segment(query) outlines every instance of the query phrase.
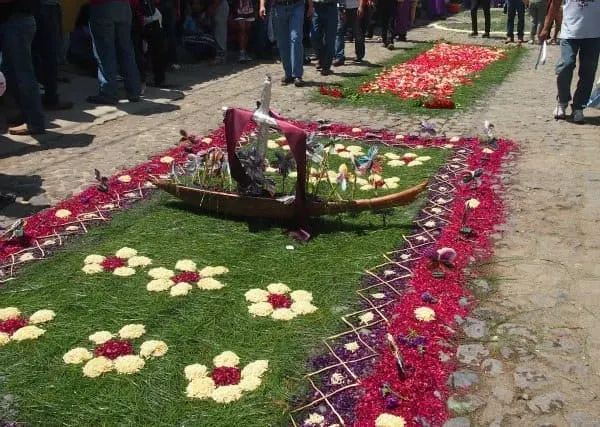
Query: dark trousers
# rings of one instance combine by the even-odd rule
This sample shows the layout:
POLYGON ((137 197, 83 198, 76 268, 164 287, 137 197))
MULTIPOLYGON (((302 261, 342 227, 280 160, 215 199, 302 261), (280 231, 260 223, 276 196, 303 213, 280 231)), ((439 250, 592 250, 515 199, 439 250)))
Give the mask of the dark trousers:
POLYGON ((345 57, 344 41, 347 31, 351 29, 355 45, 355 56, 357 60, 362 60, 365 55, 365 50, 364 21, 357 16, 358 9, 345 9, 345 17, 341 11, 338 20, 338 25, 335 46, 335 58, 344 61, 345 57))
POLYGON ((483 9, 485 23, 485 27, 484 32, 489 33, 491 29, 490 0, 471 0, 471 13, 472 29, 473 33, 478 33, 478 28, 477 17, 479 8, 483 9))
POLYGON ((60 33, 62 17, 61 9, 60 5, 41 5, 38 10, 35 16, 37 30, 32 47, 33 51, 33 57, 37 80, 44 86, 45 92, 43 99, 44 103, 51 104, 57 104, 59 100, 57 91, 58 67, 58 60, 59 48, 61 41, 60 33))
POLYGON ((332 64, 335 51, 335 44, 338 22, 338 12, 336 3, 328 3, 318 2, 314 4, 314 10, 312 18, 312 22, 311 43, 314 51, 320 64, 324 70, 329 70, 332 64))
POLYGON ((167 59, 170 64, 174 64, 178 63, 177 44, 178 46, 177 37, 177 11, 173 0, 161 0, 158 7, 161 14, 162 14, 163 30, 167 43, 167 52, 168 54, 167 59))
POLYGON ((514 28, 515 14, 517 17, 517 33, 519 40, 523 39, 524 33, 525 10, 525 6, 523 0, 507 0, 507 11, 508 15, 507 26, 507 36, 512 38, 514 35, 514 28))
POLYGON ((393 42, 394 36, 393 33, 391 39, 389 38, 390 28, 390 24, 395 14, 396 0, 381 0, 378 4, 378 12, 381 19, 381 31, 382 41, 384 45, 386 45, 393 42))
POLYGON ((146 25, 142 28, 138 25, 134 25, 132 37, 135 46, 136 60, 142 82, 146 81, 147 76, 143 51, 143 40, 147 43, 154 79, 154 84, 159 85, 165 83, 165 73, 167 62, 163 34, 158 21, 146 25))

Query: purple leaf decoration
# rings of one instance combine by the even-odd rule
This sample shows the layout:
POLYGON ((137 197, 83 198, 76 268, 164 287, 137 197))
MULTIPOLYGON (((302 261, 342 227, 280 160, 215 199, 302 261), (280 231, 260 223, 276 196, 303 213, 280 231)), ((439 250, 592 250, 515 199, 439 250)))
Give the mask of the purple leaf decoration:
POLYGON ((434 261, 438 261, 439 260, 438 256, 438 252, 435 250, 433 246, 430 246, 428 247, 421 252, 422 256, 423 256, 430 259, 434 261))
POLYGON ((386 409, 394 409, 398 407, 400 402, 399 403, 399 399, 394 395, 391 395, 386 398, 385 405, 386 409))
POLYGON ((425 291, 421 296, 421 298, 423 302, 433 304, 437 302, 437 300, 434 296, 429 293, 429 291, 425 291))
POLYGON ((442 248, 437 251, 438 255, 438 260, 443 263, 447 265, 451 266, 457 255, 456 251, 451 248, 445 247, 443 248, 442 248))

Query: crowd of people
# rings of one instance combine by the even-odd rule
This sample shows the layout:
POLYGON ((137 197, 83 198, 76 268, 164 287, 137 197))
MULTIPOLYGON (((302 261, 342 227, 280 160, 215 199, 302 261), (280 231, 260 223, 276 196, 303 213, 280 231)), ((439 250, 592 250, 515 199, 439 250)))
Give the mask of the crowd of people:
MULTIPOLYGON (((342 66, 346 61, 344 42, 348 35, 355 43, 355 62, 361 62, 365 54, 365 38, 373 37, 373 28, 376 21, 381 21, 383 44, 392 50, 394 40, 406 40, 406 33, 415 20, 418 6, 431 18, 444 17, 446 12, 445 0, 264 0, 90 0, 80 10, 75 26, 69 37, 68 61, 98 75, 99 93, 87 96, 87 103, 113 105, 119 102, 118 80, 123 79, 127 99, 131 102, 139 102, 147 84, 160 87, 167 86, 166 71, 179 69, 179 47, 183 46, 189 53, 200 59, 212 57, 212 64, 225 64, 228 47, 235 45, 239 51, 239 62, 253 61, 252 55, 261 58, 280 57, 285 73, 282 83, 303 86, 303 68, 310 60, 305 53, 305 45, 310 45, 316 57, 317 67, 324 76, 332 74, 332 66, 342 66)), ((9 133, 16 135, 35 135, 45 132, 44 110, 72 109, 73 103, 61 100, 58 93, 58 67, 63 50, 62 19, 60 0, 0 0, 0 38, 3 66, 10 91, 15 97, 22 114, 9 119, 9 133), (40 97, 40 85, 44 93, 40 97)))
MULTIPOLYGON (((114 105, 119 102, 118 80, 122 78, 128 102, 139 102, 147 84, 160 87, 167 86, 166 70, 179 70, 178 48, 182 46, 199 58, 211 57, 214 64, 226 63, 228 46, 235 45, 239 51, 239 62, 251 62, 252 56, 280 58, 284 73, 281 84, 303 86, 303 68, 314 59, 317 68, 324 77, 333 74, 332 68, 346 64, 345 39, 350 38, 354 44, 354 63, 361 63, 365 55, 365 38, 373 38, 373 27, 377 21, 381 27, 381 44, 393 50, 395 40, 406 41, 407 30, 416 22, 417 10, 431 18, 446 17, 446 0, 90 0, 82 8, 69 39, 68 59, 72 63, 94 71, 98 80, 99 92, 87 97, 88 103, 114 105), (313 59, 304 54, 307 44, 313 50, 313 59)), ((17 102, 22 114, 9 120, 9 133, 16 135, 33 135, 45 132, 44 110, 70 109, 74 104, 60 100, 57 86, 59 59, 62 55, 61 0, 0 0, 0 44, 7 85, 17 102)), ((557 72, 559 76, 559 106, 554 114, 558 119, 565 116, 565 106, 570 100, 568 85, 572 78, 576 55, 581 55, 580 85, 575 95, 574 118, 583 121, 583 98, 589 99, 598 60, 600 29, 600 2, 588 0, 527 0, 506 0, 506 10, 508 14, 507 43, 514 42, 514 21, 517 17, 517 41, 524 42, 524 14, 527 6, 532 19, 531 41, 547 40, 553 25, 555 42, 565 14, 562 30, 562 57, 557 72), (569 41, 581 37, 593 39, 589 42, 569 41), (564 8, 554 6, 559 1, 564 8)), ((478 35, 477 10, 484 9, 485 25, 483 37, 490 36, 490 0, 470 0, 474 36, 478 35)))

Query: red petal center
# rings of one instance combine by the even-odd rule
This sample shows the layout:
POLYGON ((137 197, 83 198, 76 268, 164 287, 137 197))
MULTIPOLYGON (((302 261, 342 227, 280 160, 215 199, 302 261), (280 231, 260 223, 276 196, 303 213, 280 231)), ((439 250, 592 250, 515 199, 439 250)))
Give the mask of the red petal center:
POLYGON ((292 302, 286 295, 274 294, 269 294, 268 298, 268 302, 276 309, 279 308, 288 308, 291 306, 292 302))
POLYGON ((106 357, 111 360, 115 359, 120 356, 129 355, 134 353, 132 344, 128 341, 110 340, 95 349, 94 352, 95 356, 102 356, 106 357))
POLYGON ((233 367, 219 367, 212 370, 211 376, 213 380, 217 386, 232 385, 239 384, 241 377, 241 372, 239 368, 233 367))
POLYGON ((190 283, 197 283, 201 278, 200 274, 196 272, 182 272, 178 274, 171 280, 176 283, 183 283, 181 282, 190 283))
POLYGON ((5 334, 11 335, 15 332, 28 324, 28 320, 21 318, 16 318, 14 319, 8 319, 0 323, 0 332, 7 333, 5 334))
POLYGON ((110 271, 114 271, 116 268, 125 266, 125 260, 122 259, 117 257, 109 257, 104 260, 101 265, 106 270, 110 271))

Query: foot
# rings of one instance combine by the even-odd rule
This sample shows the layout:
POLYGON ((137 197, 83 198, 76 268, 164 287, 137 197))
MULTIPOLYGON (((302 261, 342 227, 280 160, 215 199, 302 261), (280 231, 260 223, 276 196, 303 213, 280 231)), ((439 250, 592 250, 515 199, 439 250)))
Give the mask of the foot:
POLYGON ((294 86, 296 87, 300 87, 304 86, 304 80, 303 82, 302 78, 294 78, 294 86))
POLYGON ((353 62, 356 64, 362 64, 364 62, 363 58, 355 58, 353 62))
POLYGON ((45 130, 44 129, 36 130, 30 129, 28 125, 26 124, 22 124, 22 125, 11 127, 9 129, 9 134, 18 136, 35 135, 44 134, 45 130))
POLYGON ((294 82, 294 79, 291 77, 286 77, 288 76, 281 78, 281 84, 282 86, 286 86, 294 82))
POLYGON ((217 56, 219 57, 215 57, 211 62, 211 65, 216 65, 214 66, 222 65, 226 63, 225 57, 217 56))
POLYGON ((536 37, 531 37, 528 43, 531 44, 535 45, 536 43, 537 45, 535 38, 536 37))
POLYGON ((26 122, 22 114, 19 114, 12 117, 8 118, 7 122, 9 126, 14 126, 21 125, 26 122))
POLYGON ((100 105, 116 105, 119 101, 116 99, 109 98, 103 95, 93 95, 88 97, 87 97, 86 101, 89 103, 100 105))
POLYGON ((139 96, 128 96, 128 101, 132 103, 136 103, 141 102, 141 97, 139 96))
POLYGON ((585 119, 583 109, 573 109, 572 118, 573 122, 577 124, 583 124, 585 123, 585 119))
POLYGON ((488 32, 486 32, 482 34, 482 38, 490 38, 490 33, 488 32))
POLYGON ((519 37, 518 40, 518 44, 522 44, 524 43, 524 39, 523 37, 519 37))
POLYGON ((387 44, 386 48, 389 50, 394 50, 395 47, 393 43, 388 43, 390 44, 387 44))
POLYGON ((558 104, 554 111, 554 116, 555 120, 565 120, 566 118, 566 111, 567 105, 565 104, 558 104))
POLYGON ((58 101, 54 103, 43 102, 43 106, 45 110, 53 111, 64 110, 72 109, 74 105, 73 102, 67 101, 58 101))
POLYGON ((239 55, 239 62, 242 63, 250 62, 252 59, 248 54, 247 52, 243 51, 241 51, 239 55))
POLYGON ((335 67, 343 66, 345 61, 343 60, 345 59, 337 58, 333 61, 333 64, 331 64, 335 67))
POLYGON ((476 31, 475 31, 471 33, 470 36, 470 37, 474 37, 478 36, 478 32, 476 31))
POLYGON ((176 63, 174 65, 173 63, 170 67, 172 71, 177 71, 181 70, 181 65, 176 63))
POLYGON ((321 75, 324 76, 328 76, 333 74, 333 72, 329 69, 322 69, 321 71, 321 75))
POLYGON ((365 37, 365 38, 370 39, 372 39, 374 36, 374 34, 370 32, 366 34, 365 37))
POLYGON ((321 64, 317 63, 315 67, 317 71, 321 71, 323 67, 322 66, 321 64))
POLYGON ((507 44, 514 43, 514 36, 508 36, 505 40, 505 42, 503 43, 507 44))
POLYGON ((398 40, 402 42, 406 42, 407 41, 407 37, 406 34, 405 34, 398 36, 398 40))

